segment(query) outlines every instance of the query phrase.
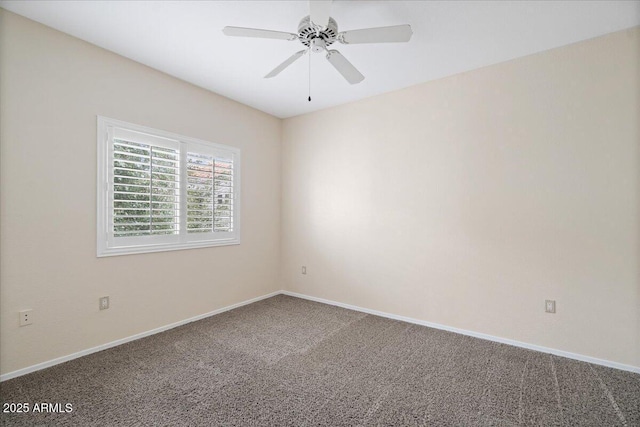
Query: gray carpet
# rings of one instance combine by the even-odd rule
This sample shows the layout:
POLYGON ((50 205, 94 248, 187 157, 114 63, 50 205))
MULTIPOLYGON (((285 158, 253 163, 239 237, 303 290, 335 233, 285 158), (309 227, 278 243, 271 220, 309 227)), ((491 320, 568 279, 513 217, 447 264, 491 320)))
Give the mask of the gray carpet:
POLYGON ((491 425, 582 426, 640 426, 640 379, 639 375, 374 316, 286 296, 279 296, 18 378, 0 383, 1 402, 33 402, 73 403, 74 412, 58 414, 2 414, 0 425, 95 426, 234 426, 345 426, 366 425, 487 426, 491 425))

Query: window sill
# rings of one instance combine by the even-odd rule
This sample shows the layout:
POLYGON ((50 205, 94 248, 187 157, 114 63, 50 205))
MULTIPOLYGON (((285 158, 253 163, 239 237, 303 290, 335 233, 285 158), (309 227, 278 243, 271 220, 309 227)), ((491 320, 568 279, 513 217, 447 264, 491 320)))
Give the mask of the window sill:
POLYGON ((221 246, 236 245, 240 244, 240 238, 231 238, 233 239, 228 239, 212 241, 201 241, 178 244, 164 244, 137 246, 118 247, 106 248, 99 248, 97 254, 97 258, 105 257, 125 255, 171 251, 221 246))

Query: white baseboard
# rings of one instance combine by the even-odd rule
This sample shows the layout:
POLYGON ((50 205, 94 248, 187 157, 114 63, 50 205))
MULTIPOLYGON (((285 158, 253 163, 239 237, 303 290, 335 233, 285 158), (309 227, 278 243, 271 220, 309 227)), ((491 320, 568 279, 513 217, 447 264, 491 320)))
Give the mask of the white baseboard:
POLYGON ((289 296, 296 297, 322 303, 396 320, 429 327, 496 342, 559 356, 590 363, 636 373, 640 373, 640 367, 633 366, 565 351, 541 346, 476 332, 453 327, 426 321, 370 309, 298 293, 289 291, 282 291, 281 293, 289 296))
POLYGON ((104 350, 142 338, 234 309, 246 305, 281 294, 331 305, 392 319, 452 332, 487 340, 551 354, 585 362, 637 373, 640 373, 640 367, 633 366, 541 346, 448 326, 435 323, 361 307, 289 291, 277 291, 225 307, 187 319, 127 337, 74 353, 0 375, 0 382, 14 378, 72 360, 80 357, 104 350))
POLYGON ((59 364, 87 355, 123 344, 177 327, 212 316, 246 305, 268 298, 281 294, 281 290, 271 293, 225 307, 187 319, 137 334, 114 341, 94 347, 74 353, 20 369, 1 375, 0 376, 0 382, 4 381, 59 364))

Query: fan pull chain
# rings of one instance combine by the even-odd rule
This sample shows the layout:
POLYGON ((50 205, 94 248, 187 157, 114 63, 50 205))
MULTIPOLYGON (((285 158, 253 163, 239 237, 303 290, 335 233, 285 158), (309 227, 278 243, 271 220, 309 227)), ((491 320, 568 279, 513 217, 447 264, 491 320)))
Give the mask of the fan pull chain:
POLYGON ((311 102, 311 97, 310 95, 311 89, 311 50, 310 47, 308 53, 309 59, 308 66, 309 70, 309 74, 308 91, 308 101, 311 102))

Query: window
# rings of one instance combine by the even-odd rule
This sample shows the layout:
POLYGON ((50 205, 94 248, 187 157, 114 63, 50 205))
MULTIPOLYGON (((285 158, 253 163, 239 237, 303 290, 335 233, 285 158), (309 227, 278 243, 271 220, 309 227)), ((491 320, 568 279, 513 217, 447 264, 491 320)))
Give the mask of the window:
POLYGON ((240 243, 240 150, 233 147, 207 142, 102 117, 98 117, 98 206, 97 256, 107 256, 235 244, 240 243))

